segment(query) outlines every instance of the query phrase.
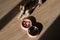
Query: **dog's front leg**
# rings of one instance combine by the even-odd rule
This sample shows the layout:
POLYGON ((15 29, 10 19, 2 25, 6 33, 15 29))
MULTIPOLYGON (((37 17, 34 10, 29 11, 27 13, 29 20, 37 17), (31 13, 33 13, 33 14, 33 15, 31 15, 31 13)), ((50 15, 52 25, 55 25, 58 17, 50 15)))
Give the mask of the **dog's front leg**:
POLYGON ((22 12, 19 12, 18 18, 19 20, 22 16, 24 11, 20 11, 22 12))
POLYGON ((29 16, 29 10, 26 10, 25 13, 21 18, 21 20, 22 20, 27 17, 29 16))
POLYGON ((38 3, 39 7, 42 3, 42 0, 39 0, 38 3))

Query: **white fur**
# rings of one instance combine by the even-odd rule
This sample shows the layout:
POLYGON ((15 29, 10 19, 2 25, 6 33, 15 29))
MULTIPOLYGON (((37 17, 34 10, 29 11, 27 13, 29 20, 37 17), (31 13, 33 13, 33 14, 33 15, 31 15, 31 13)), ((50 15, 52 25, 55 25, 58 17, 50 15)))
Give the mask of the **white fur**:
POLYGON ((24 6, 21 11, 20 9, 20 11, 18 17, 19 20, 23 15, 24 11, 24 6))
POLYGON ((26 10, 25 14, 21 17, 21 21, 22 20, 27 17, 29 16, 29 10, 26 10))
POLYGON ((42 0, 38 0, 40 1, 37 3, 42 4, 42 0))
POLYGON ((21 10, 21 12, 19 12, 18 18, 19 20, 22 16, 24 11, 21 10))

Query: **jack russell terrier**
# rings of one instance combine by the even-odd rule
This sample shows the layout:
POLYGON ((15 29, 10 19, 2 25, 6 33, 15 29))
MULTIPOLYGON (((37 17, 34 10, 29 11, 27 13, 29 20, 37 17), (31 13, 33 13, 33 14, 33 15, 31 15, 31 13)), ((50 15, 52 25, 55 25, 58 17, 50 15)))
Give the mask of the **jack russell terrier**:
POLYGON ((37 6, 37 5, 41 5, 42 4, 42 0, 22 0, 19 7, 20 7, 20 12, 18 16, 18 18, 22 20, 23 19, 29 16, 37 6))

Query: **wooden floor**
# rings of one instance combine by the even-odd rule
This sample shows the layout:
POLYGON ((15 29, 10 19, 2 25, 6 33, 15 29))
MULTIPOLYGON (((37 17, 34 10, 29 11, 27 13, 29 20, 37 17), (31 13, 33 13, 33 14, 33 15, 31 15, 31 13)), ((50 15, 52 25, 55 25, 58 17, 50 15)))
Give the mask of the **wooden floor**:
MULTIPOLYGON (((42 35, 43 35, 45 32, 56 19, 60 15, 60 0, 47 0, 45 3, 41 5, 40 7, 38 5, 37 8, 35 10, 31 15, 34 16, 37 19, 37 22, 39 22, 43 24, 43 28, 41 32, 38 37, 35 38, 31 38, 27 35, 27 33, 26 33, 27 32, 21 29, 20 27, 20 23, 21 21, 17 18, 18 17, 18 15, 15 16, 9 23, 7 23, 4 27, 4 28, 2 28, 2 30, 0 30, 0 40, 38 40, 39 38, 41 38, 42 35)), ((1 9, 0 14, 1 17, 0 17, 0 20, 2 19, 3 15, 6 15, 5 10, 3 9, 4 7, 1 8, 1 6, 0 6, 0 9, 1 9), (3 12, 2 10, 4 10, 3 12), (4 14, 5 13, 5 14, 4 14)), ((0 4, 1 5, 2 3, 0 4)), ((16 5, 15 3, 14 3, 16 5)), ((7 10, 7 11, 9 11, 7 10)), ((4 3, 4 2, 3 2, 4 3)), ((18 3, 17 3, 18 4, 18 3)), ((8 19, 9 19, 9 18, 8 19)))

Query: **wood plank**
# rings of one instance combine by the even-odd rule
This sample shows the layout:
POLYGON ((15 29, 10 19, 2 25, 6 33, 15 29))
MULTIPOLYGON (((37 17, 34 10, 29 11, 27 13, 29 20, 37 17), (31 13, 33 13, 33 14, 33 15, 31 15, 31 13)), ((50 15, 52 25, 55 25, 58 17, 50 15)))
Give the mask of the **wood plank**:
POLYGON ((0 20, 2 18, 9 12, 18 4, 22 1, 20 0, 0 0, 0 20))

